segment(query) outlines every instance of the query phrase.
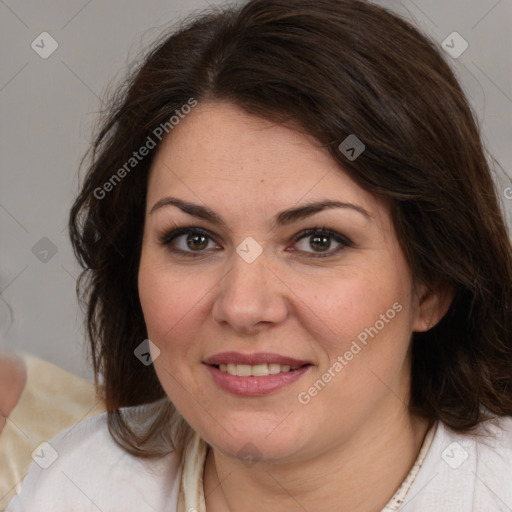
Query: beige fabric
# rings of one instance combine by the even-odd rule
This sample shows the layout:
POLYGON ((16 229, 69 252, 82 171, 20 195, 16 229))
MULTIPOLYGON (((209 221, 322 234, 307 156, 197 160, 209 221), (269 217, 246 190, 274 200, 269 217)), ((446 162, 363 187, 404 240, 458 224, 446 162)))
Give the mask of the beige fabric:
POLYGON ((4 510, 15 493, 20 491, 22 481, 32 460, 31 454, 42 442, 47 441, 64 429, 88 417, 98 414, 104 410, 102 401, 97 398, 93 383, 70 373, 50 363, 31 355, 22 353, 20 355, 27 365, 27 383, 19 402, 9 418, 0 436, 0 511, 4 510))
POLYGON ((209 446, 195 431, 193 435, 189 440, 185 451, 181 477, 177 507, 177 512, 205 512, 205 506, 203 474, 209 446))

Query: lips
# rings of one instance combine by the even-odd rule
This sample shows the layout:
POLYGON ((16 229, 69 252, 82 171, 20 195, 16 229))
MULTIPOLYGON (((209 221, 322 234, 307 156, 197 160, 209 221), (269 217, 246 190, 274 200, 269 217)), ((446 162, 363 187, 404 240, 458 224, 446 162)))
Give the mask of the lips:
POLYGON ((273 353, 261 353, 245 354, 237 352, 223 352, 210 357, 203 361, 215 383, 223 390, 235 395, 250 396, 260 396, 272 393, 295 382, 308 372, 313 365, 307 361, 273 353))

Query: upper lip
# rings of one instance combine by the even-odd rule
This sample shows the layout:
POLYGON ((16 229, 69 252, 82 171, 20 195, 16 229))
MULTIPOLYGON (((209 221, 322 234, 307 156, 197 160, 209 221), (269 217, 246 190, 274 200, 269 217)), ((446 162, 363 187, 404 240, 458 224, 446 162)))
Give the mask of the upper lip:
POLYGON ((300 360, 294 358, 273 353, 261 353, 245 354, 237 352, 224 352, 213 355, 202 362, 209 365, 232 364, 244 364, 248 365, 267 364, 275 363, 275 364, 295 366, 311 364, 308 361, 300 360))

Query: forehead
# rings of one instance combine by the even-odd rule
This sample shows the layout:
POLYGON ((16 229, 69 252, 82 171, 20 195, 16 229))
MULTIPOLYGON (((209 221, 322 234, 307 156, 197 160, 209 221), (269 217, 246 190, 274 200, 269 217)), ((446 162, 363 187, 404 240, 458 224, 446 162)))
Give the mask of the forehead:
POLYGON ((270 208, 271 209, 294 205, 302 201, 314 201, 326 199, 356 202, 369 211, 378 209, 382 206, 374 195, 360 187, 316 140, 298 130, 248 114, 237 106, 224 102, 212 102, 199 105, 180 121, 163 141, 154 160, 150 176, 148 192, 148 208, 166 194, 179 195, 184 199, 205 203, 220 208, 228 199, 231 206, 270 208))

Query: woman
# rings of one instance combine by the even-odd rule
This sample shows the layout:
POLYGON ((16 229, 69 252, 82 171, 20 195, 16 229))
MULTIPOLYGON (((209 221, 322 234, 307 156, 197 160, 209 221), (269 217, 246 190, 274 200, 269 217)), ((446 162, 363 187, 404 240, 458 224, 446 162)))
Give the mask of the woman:
POLYGON ((35 464, 8 510, 164 510, 217 512, 226 510, 447 511, 499 511, 512 507, 510 480, 512 476, 512 251, 476 124, 456 79, 434 45, 403 20, 372 4, 351 0, 255 0, 194 19, 154 48, 117 98, 96 140, 88 174, 71 212, 70 232, 75 251, 85 270, 81 281, 95 370, 107 400, 108 414, 81 423, 49 442, 59 457, 44 469, 35 464))

